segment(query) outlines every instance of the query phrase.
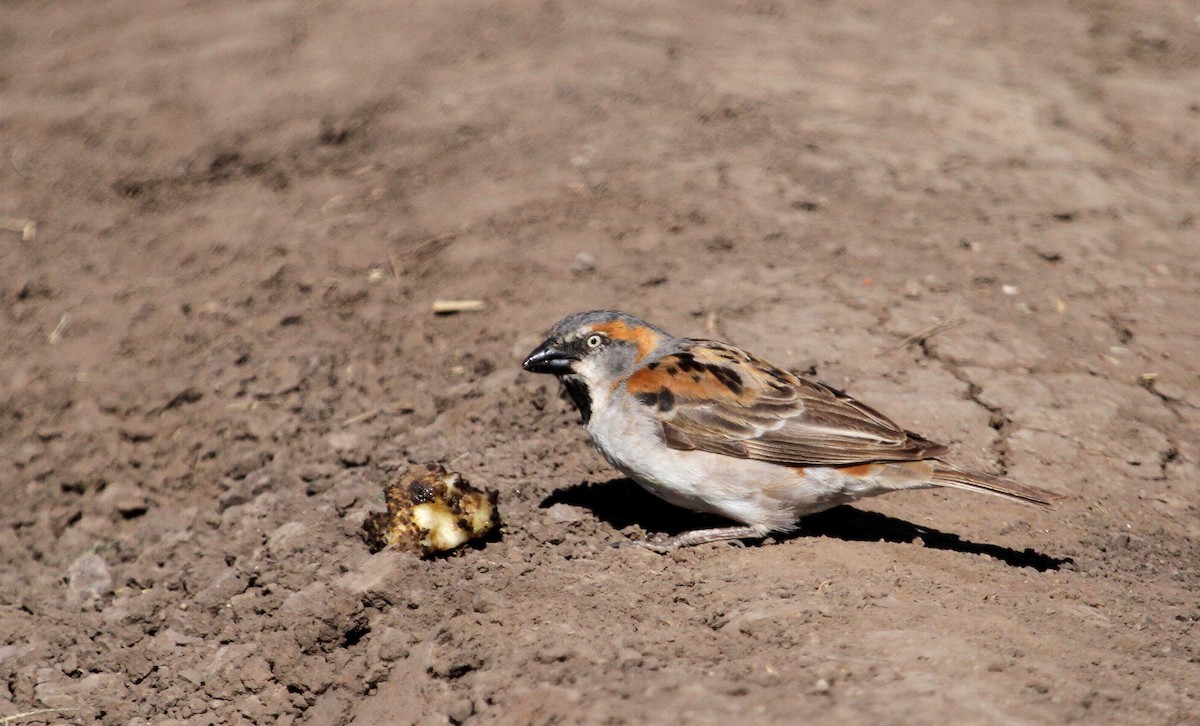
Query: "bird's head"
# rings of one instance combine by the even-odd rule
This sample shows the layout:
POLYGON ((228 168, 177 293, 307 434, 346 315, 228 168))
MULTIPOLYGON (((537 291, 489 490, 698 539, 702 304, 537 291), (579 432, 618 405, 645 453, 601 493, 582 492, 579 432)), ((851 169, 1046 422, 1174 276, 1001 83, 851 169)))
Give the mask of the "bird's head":
POLYGON ((613 385, 633 372, 636 367, 657 356, 665 343, 673 339, 667 333, 627 313, 608 310, 597 310, 573 314, 557 322, 547 338, 527 356, 523 364, 526 371, 556 375, 562 381, 586 420, 590 417, 592 396, 587 393, 599 388, 607 392, 613 385))

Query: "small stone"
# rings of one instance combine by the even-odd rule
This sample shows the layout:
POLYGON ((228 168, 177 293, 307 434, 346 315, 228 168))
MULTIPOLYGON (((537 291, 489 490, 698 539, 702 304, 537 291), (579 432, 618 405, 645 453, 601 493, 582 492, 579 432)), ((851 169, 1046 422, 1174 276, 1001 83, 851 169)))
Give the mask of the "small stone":
POLYGON ((335 452, 340 463, 349 467, 362 466, 370 462, 370 453, 363 444, 360 436, 350 431, 339 431, 329 435, 328 443, 335 452))
POLYGON ((175 394, 162 405, 162 410, 168 410, 199 401, 204 395, 202 391, 195 387, 189 386, 180 391, 175 394))
POLYGON ((592 255, 586 252, 580 252, 575 257, 570 267, 570 271, 577 275, 582 275, 590 273, 594 271, 596 267, 596 260, 592 255))
POLYGON ((291 521, 283 524, 273 531, 267 538, 267 549, 276 559, 281 559, 291 555, 297 555, 308 549, 312 535, 307 524, 297 521, 291 521))
POLYGON ((1035 677, 1027 681, 1026 686, 1040 694, 1047 694, 1050 690, 1050 685, 1044 681, 1035 677))
POLYGON ((584 519, 586 515, 581 508, 559 502, 546 509, 546 516, 553 521, 560 523, 567 523, 576 522, 584 519))
POLYGON ((377 658, 383 662, 391 662, 407 658, 409 654, 408 641, 408 636, 406 632, 398 628, 387 626, 377 633, 372 633, 368 648, 368 654, 377 658))
POLYGON ((1033 248, 1036 255, 1045 261, 1050 262, 1060 262, 1064 256, 1061 250, 1054 246, 1044 243, 1033 248))
POLYGON ((235 455, 224 471, 224 475, 232 480, 239 480, 264 466, 272 460, 273 456, 269 451, 250 451, 240 455, 235 455))
MULTIPOLYGON (((343 588, 317 582, 289 596, 279 608, 279 616, 287 621, 289 632, 304 653, 310 654, 321 648, 327 649, 349 637, 358 638, 369 631, 361 597, 343 588)), ((314 692, 322 690, 310 683, 314 692)), ((323 664, 318 658, 316 663, 323 664)))
POLYGON ((831 685, 826 679, 820 678, 815 682, 813 689, 813 693, 818 694, 828 694, 831 690, 831 685))
POLYGON ((923 283, 925 288, 933 292, 943 293, 951 291, 951 285, 939 276, 932 274, 923 277, 923 283))
POLYGON ((534 657, 537 662, 544 664, 549 664, 566 661, 574 655, 574 651, 571 645, 564 641, 556 641, 545 644, 535 652, 534 657))
POLYGON ((75 603, 84 604, 99 599, 112 593, 112 577, 103 558, 96 554, 89 552, 76 559, 69 567, 68 599, 75 603))
POLYGON ((71 708, 77 706, 78 700, 71 692, 72 690, 67 683, 62 681, 42 680, 39 671, 39 681, 34 689, 34 694, 37 700, 49 708, 71 708))
POLYGON ((267 369, 262 379, 257 381, 250 387, 250 391, 256 398, 266 398, 274 396, 281 396, 300 388, 304 380, 304 372, 302 367, 296 362, 284 360, 276 363, 267 369))
POLYGON ((363 562, 358 568, 351 570, 335 580, 334 584, 353 592, 366 600, 391 603, 395 601, 398 582, 402 577, 401 573, 405 557, 402 553, 392 550, 384 550, 375 554, 363 562))
POLYGON ((1186 394, 1184 388, 1177 379, 1167 378, 1156 376, 1153 380, 1149 382, 1149 387, 1156 393, 1163 397, 1173 401, 1186 401, 1186 394))
POLYGON ((258 655, 251 655, 239 666, 239 676, 243 685, 252 692, 259 692, 271 682, 273 677, 268 662, 258 655))
POLYGON ((274 482, 273 476, 266 471, 252 476, 246 476, 234 482, 227 491, 218 498, 218 511, 222 512, 231 507, 245 504, 271 488, 274 482))
POLYGON ((472 600, 472 608, 474 612, 481 613, 485 613, 492 612, 501 602, 500 598, 493 592, 482 591, 475 594, 472 600))
POLYGON ((156 431, 152 426, 144 422, 129 421, 122 424, 118 429, 120 437, 124 440, 133 443, 140 443, 149 441, 154 438, 156 431))
POLYGON ((1110 536, 1107 548, 1108 551, 1119 551, 1129 549, 1132 542, 1132 535, 1126 532, 1118 532, 1110 536))
POLYGON ((717 235, 709 240, 704 244, 709 251, 718 252, 728 252, 734 248, 734 241, 723 235, 717 235))
POLYGON ((620 649, 617 654, 617 661, 623 667, 640 667, 643 663, 645 658, 642 653, 632 648, 625 647, 620 649))
POLYGON ((268 716, 276 715, 268 712, 268 710, 259 698, 254 695, 249 695, 238 700, 237 710, 239 714, 247 718, 253 723, 260 723, 268 721, 268 716))
POLYGON ((446 713, 448 719, 454 724, 461 724, 467 720, 474 712, 474 706, 471 698, 463 697, 451 704, 446 713))
POLYGON ((178 674, 179 678, 187 682, 196 688, 198 688, 203 685, 204 677, 200 671, 194 668, 186 668, 179 671, 178 674))
POLYGON ((19 468, 23 468, 39 457, 40 457, 44 449, 42 445, 33 441, 26 441, 17 447, 17 450, 13 453, 11 461, 19 468))
MULTIPOLYGON (((317 482, 321 480, 327 480, 338 470, 326 462, 309 462, 300 466, 298 470, 298 475, 302 481, 309 483, 317 482)), ((314 493, 320 493, 328 489, 331 483, 321 484, 324 488, 314 493)))
POLYGON ((40 426, 35 430, 35 434, 41 441, 48 441, 61 438, 63 434, 62 428, 53 426, 40 426))
POLYGON ((117 700, 125 697, 126 689, 124 679, 121 675, 113 673, 92 673, 75 682, 73 690, 80 694, 95 694, 103 698, 117 700))
POLYGON ((341 431, 330 434, 327 440, 330 447, 339 452, 360 446, 360 438, 357 434, 347 431, 341 431))
POLYGON ((246 582, 235 568, 226 568, 220 572, 201 590, 192 599, 199 607, 214 608, 225 606, 235 595, 246 591, 246 582))
POLYGON ((119 513, 124 519, 133 519, 146 513, 149 508, 149 503, 145 494, 134 484, 123 482, 118 482, 107 486, 100 499, 105 505, 119 513))

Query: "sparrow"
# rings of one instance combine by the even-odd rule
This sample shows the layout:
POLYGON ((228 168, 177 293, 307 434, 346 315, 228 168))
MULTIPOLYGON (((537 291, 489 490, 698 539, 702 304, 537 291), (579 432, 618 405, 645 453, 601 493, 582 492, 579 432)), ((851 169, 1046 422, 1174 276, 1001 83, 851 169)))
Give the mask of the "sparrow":
POLYGON ((738 347, 710 340, 678 338, 623 311, 597 310, 572 314, 555 324, 548 337, 522 362, 525 371, 556 375, 576 405, 594 445, 611 465, 659 498, 686 509, 720 515, 739 525, 686 531, 664 542, 638 543, 660 552, 717 541, 764 538, 771 533, 794 531, 801 517, 863 498, 901 490, 947 487, 994 495, 1014 501, 1048 508, 1060 495, 993 475, 962 469, 942 460, 948 448, 906 430, 881 413, 833 387, 791 373, 738 347))

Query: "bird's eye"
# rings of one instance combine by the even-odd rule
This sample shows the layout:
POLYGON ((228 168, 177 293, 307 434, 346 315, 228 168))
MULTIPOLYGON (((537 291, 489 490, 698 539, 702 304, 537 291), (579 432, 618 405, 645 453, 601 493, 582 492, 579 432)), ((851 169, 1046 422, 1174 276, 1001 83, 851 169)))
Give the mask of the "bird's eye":
POLYGON ((603 341, 602 335, 594 334, 588 337, 585 342, 586 346, 590 349, 595 349, 600 347, 603 341))

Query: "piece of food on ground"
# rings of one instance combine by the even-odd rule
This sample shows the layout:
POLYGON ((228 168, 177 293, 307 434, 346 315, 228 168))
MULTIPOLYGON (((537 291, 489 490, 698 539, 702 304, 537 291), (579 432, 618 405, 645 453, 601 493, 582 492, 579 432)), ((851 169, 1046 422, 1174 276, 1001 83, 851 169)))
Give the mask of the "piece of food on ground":
POLYGON ((471 540, 483 537, 498 525, 497 492, 481 490, 471 486, 458 472, 449 472, 439 464, 430 462, 410 468, 385 489, 386 512, 369 514, 363 524, 363 537, 373 553, 388 546, 415 551, 427 556, 452 550, 471 540))

